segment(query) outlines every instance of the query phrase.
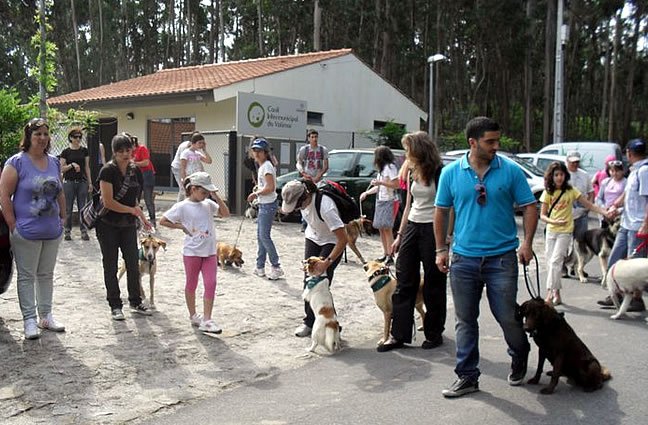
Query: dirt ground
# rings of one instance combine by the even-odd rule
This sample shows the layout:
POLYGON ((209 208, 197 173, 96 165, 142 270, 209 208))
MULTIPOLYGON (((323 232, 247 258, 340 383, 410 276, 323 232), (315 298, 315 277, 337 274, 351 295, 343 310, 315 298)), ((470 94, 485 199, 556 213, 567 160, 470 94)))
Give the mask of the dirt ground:
MULTIPOLYGON (((126 320, 120 323, 111 320, 103 283, 100 250, 93 233, 90 241, 81 241, 78 229, 73 230, 73 240, 61 243, 56 269, 53 314, 68 328, 65 333, 44 332, 39 340, 25 341, 16 291, 15 277, 9 290, 0 297, 0 356, 3 365, 0 371, 0 421, 4 424, 42 423, 100 423, 110 424, 135 422, 160 412, 210 396, 227 389, 259 380, 302 365, 318 357, 304 355, 310 341, 293 336, 293 331, 301 322, 304 307, 301 300, 302 276, 300 268, 304 245, 303 234, 296 223, 276 223, 273 233, 286 277, 274 282, 253 276, 256 247, 256 226, 251 220, 234 217, 215 221, 219 241, 234 243, 241 223, 239 242, 246 263, 241 270, 219 269, 214 317, 223 329, 221 336, 207 336, 190 326, 184 300, 184 274, 181 260, 182 232, 161 228, 158 236, 168 242, 167 250, 159 253, 156 280, 156 313, 151 317, 133 316, 125 308, 126 320)), ((349 262, 339 264, 332 289, 342 326, 344 344, 348 347, 380 339, 382 316, 375 304, 359 260, 349 250, 349 262)), ((379 237, 362 238, 358 245, 366 258, 382 256, 379 237)), ((121 279, 122 297, 127 306, 125 277, 121 279)), ((449 317, 447 329, 452 330, 452 321, 449 317)), ((144 276, 144 288, 148 286, 148 276, 144 276)))

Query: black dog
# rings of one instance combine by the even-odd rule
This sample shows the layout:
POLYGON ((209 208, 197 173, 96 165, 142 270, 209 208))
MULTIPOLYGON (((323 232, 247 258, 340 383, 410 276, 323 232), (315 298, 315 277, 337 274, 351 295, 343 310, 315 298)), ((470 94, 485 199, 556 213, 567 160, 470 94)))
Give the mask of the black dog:
POLYGON ((611 378, 609 371, 603 367, 583 342, 560 314, 550 305, 540 298, 534 298, 522 304, 518 312, 524 319, 523 329, 530 334, 539 348, 538 367, 535 376, 528 380, 528 384, 538 384, 541 376, 545 359, 548 359, 553 366, 553 370, 550 374, 551 378, 549 385, 541 389, 542 394, 552 394, 561 375, 568 377, 568 382, 583 387, 587 393, 601 388, 603 382, 611 378))
POLYGON ((581 283, 587 283, 587 277, 584 271, 585 266, 594 256, 598 256, 600 263, 602 279, 607 272, 607 266, 608 258, 610 253, 620 226, 620 218, 618 218, 610 223, 607 227, 587 230, 584 235, 582 240, 578 241, 574 241, 574 249, 578 262, 577 273, 581 283))

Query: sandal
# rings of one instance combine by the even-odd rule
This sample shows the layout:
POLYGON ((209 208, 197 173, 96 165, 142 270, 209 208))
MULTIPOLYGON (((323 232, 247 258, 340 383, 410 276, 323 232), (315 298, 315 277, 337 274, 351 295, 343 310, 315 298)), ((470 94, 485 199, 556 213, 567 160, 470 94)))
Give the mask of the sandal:
POLYGON ((377 352, 385 352, 404 347, 404 343, 401 341, 396 340, 393 336, 390 336, 389 339, 382 344, 377 347, 377 352))

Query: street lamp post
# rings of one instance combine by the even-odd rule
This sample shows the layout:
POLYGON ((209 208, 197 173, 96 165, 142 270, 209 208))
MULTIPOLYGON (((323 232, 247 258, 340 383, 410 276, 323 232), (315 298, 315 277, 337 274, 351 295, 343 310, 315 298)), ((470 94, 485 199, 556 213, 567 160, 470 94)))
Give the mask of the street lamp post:
POLYGON ((428 133, 432 139, 436 142, 436 138, 434 132, 434 77, 434 66, 435 62, 443 60, 447 60, 447 57, 439 53, 428 57, 427 61, 429 65, 430 78, 429 79, 429 104, 428 127, 428 133))

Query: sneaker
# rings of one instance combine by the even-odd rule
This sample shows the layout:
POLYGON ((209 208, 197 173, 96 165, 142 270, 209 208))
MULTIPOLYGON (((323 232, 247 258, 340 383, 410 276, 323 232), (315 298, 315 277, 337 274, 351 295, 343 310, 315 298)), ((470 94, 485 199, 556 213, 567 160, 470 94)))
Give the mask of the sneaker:
POLYGON ((642 312, 646 310, 645 304, 642 298, 632 298, 632 299, 629 306, 627 311, 630 312, 642 312))
POLYGON ((201 323, 203 318, 202 315, 198 314, 199 313, 194 313, 190 318, 191 325, 195 327, 199 327, 201 323))
POLYGON ((38 324, 39 329, 46 329, 55 332, 65 332, 65 326, 54 319, 51 312, 44 318, 42 318, 38 324))
POLYGON ((438 347, 442 345, 443 343, 443 339, 442 335, 437 336, 439 337, 432 339, 434 340, 427 340, 423 341, 421 348, 425 350, 429 349, 433 349, 438 347))
POLYGON ((476 380, 471 380, 467 378, 458 378, 451 386, 443 390, 442 391, 442 395, 447 398, 453 398, 462 396, 479 390, 478 381, 476 380))
POLYGON ((37 320, 35 318, 24 320, 24 327, 25 339, 30 340, 38 339, 40 336, 40 332, 37 325, 37 320))
POLYGON ((275 267, 273 266, 267 276, 269 280, 277 280, 285 274, 281 268, 282 267, 275 267))
POLYGON ((255 271, 254 269, 253 274, 259 277, 265 277, 265 269, 263 268, 255 268, 255 271))
POLYGON ((81 238, 81 239, 85 241, 89 241, 90 240, 89 235, 85 232, 83 232, 81 238))
POLYGON ((511 367, 511 371, 507 378, 509 385, 514 386, 518 386, 522 384, 527 372, 527 358, 522 359, 515 356, 512 361, 511 367))
POLYGON ((130 307, 131 312, 138 314, 147 316, 151 316, 153 312, 142 303, 137 306, 130 306, 130 307))
POLYGON ((301 324, 295 331, 295 336, 300 337, 307 337, 311 335, 312 330, 313 329, 305 324, 301 324))
POLYGON ((116 321, 121 321, 125 320, 125 317, 121 308, 113 308, 111 312, 112 319, 116 321))
MULTIPOLYGON (((611 297, 611 296, 608 295, 605 299, 601 300, 598 300, 597 303, 599 305, 602 307, 613 307, 615 306, 611 297)), ((616 298, 619 302, 620 304, 621 300, 621 297, 616 298)))
POLYGON ((394 349, 404 348, 404 344, 403 342, 396 339, 392 336, 390 336, 388 340, 383 343, 376 348, 377 352, 381 352, 379 353, 390 351, 394 349))
POLYGON ((215 321, 210 319, 210 320, 205 321, 201 321, 200 325, 199 325, 198 329, 203 332, 218 334, 222 333, 222 329, 217 325, 215 321))
POLYGON ((64 235, 64 240, 68 241, 72 240, 70 232, 65 232, 64 235))

